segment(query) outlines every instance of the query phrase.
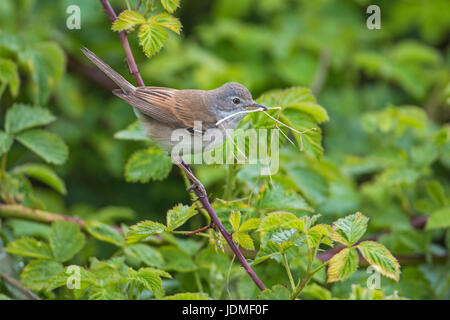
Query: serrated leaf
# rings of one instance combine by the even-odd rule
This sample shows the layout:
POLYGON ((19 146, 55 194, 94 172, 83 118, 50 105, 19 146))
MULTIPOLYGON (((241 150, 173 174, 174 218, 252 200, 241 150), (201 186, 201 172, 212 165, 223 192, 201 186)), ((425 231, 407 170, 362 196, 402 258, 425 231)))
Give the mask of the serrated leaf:
POLYGON ((62 264, 54 261, 46 260, 34 260, 27 265, 23 270, 21 274, 21 278, 24 285, 29 288, 35 290, 48 290, 48 287, 52 279, 60 273, 63 268, 62 264))
POLYGON ((197 209, 193 206, 188 206, 180 204, 179 204, 172 209, 168 211, 167 216, 167 226, 168 230, 172 231, 180 227, 181 226, 192 217, 197 214, 197 209))
MULTIPOLYGON (((156 298, 161 298, 164 294, 164 290, 162 285, 162 281, 160 277, 162 271, 150 268, 142 268, 137 271, 130 269, 130 274, 129 281, 134 281, 141 285, 145 288, 152 291, 156 298)), ((164 275, 168 275, 169 279, 171 276, 164 272, 164 275)))
POLYGON ((440 229, 445 228, 450 228, 450 207, 446 207, 433 212, 432 214, 428 220, 426 226, 426 230, 440 229))
POLYGON ((164 28, 159 25, 153 24, 143 24, 139 29, 138 37, 139 39, 139 44, 142 46, 143 50, 147 57, 151 58, 155 54, 160 51, 166 42, 168 37, 168 33, 164 28))
POLYGON ((70 259, 83 248, 85 241, 85 237, 80 230, 80 227, 76 223, 65 221, 58 221, 53 223, 50 232, 49 237, 49 241, 55 260, 59 262, 64 262, 70 259))
POLYGON ((181 24, 179 20, 171 15, 166 13, 160 13, 154 15, 149 18, 147 22, 150 24, 155 24, 169 29, 178 34, 180 33, 181 29, 181 24))
POLYGON ((43 130, 36 129, 32 130, 26 131, 16 137, 16 139, 26 147, 48 162, 56 164, 63 164, 67 160, 68 154, 68 149, 64 142, 57 136, 52 133, 43 130))
POLYGON ((263 218, 260 225, 258 230, 264 233, 273 230, 280 228, 291 228, 291 226, 289 225, 292 221, 297 219, 297 218, 294 214, 287 212, 275 212, 267 215, 263 218))
POLYGON ((69 290, 74 290, 75 297, 80 298, 88 288, 94 285, 98 285, 95 275, 91 272, 82 267, 76 265, 68 266, 61 271, 49 281, 47 289, 49 290, 53 290, 60 287, 73 287, 69 290), (77 285, 79 286, 77 289, 77 285))
POLYGON ((355 213, 357 214, 350 215, 344 218, 338 219, 333 225, 333 229, 334 231, 331 235, 332 240, 337 241, 347 246, 351 246, 357 242, 364 234, 367 228, 369 218, 365 217, 359 212, 355 213))
POLYGON ((356 271, 358 267, 358 254, 355 248, 345 248, 333 256, 330 260, 328 268, 328 282, 333 282, 346 279, 348 277, 356 271))
POLYGON ((165 9, 166 10, 171 13, 175 11, 180 5, 180 0, 161 0, 161 3, 165 9))
POLYGON ((241 217, 241 213, 238 211, 232 211, 229 218, 229 221, 232 227, 232 229, 234 232, 238 230, 239 230, 240 223, 241 217))
POLYGON ((117 283, 113 282, 111 283, 107 283, 99 285, 93 286, 90 291, 89 296, 89 300, 125 300, 128 298, 121 287, 120 287, 117 283))
POLYGON ((170 157, 162 150, 158 148, 150 148, 141 150, 132 155, 128 161, 125 168, 125 177, 128 182, 138 182, 147 183, 150 179, 157 180, 161 180, 167 177, 170 172, 172 165, 170 157))
POLYGON ((143 16, 139 13, 138 12, 129 10, 124 10, 126 11, 121 12, 117 20, 113 23, 112 28, 113 31, 121 31, 130 29, 138 25, 145 23, 145 17, 143 16))
POLYGON ((145 241, 149 239, 154 235, 164 232, 166 228, 163 224, 157 222, 146 220, 147 221, 142 221, 137 224, 130 227, 127 234, 126 243, 129 244, 135 243, 141 241, 145 241))
POLYGON ((301 196, 291 192, 287 192, 281 185, 276 184, 272 187, 266 187, 260 195, 260 198, 256 204, 257 209, 274 210, 294 210, 301 209, 310 211, 312 210, 301 196))
POLYGON ((239 244, 241 246, 246 249, 250 250, 254 250, 254 244, 252 238, 248 234, 241 232, 234 232, 232 235, 233 240, 239 244))
POLYGON ((53 257, 50 247, 45 243, 29 237, 25 237, 23 238, 17 239, 9 243, 6 248, 6 251, 10 253, 34 258, 43 259, 52 259, 53 257))
POLYGON ((0 130, 0 156, 9 151, 10 148, 13 142, 13 137, 3 131, 0 130))
POLYGON ((113 244, 119 247, 123 247, 125 245, 125 241, 120 232, 116 230, 112 227, 103 223, 96 221, 91 220, 85 222, 86 230, 94 237, 102 241, 108 242, 113 244))
POLYGON ((383 275, 398 281, 400 274, 400 267, 396 259, 385 246, 380 243, 372 241, 364 241, 359 243, 357 247, 361 253, 364 258, 379 272, 383 275))
POLYGON ((258 299, 263 300, 290 300, 291 297, 289 289, 281 285, 274 285, 273 287, 269 289, 265 289, 263 292, 258 295, 258 299))
POLYGON ((205 293, 194 293, 186 292, 184 293, 180 293, 168 296, 163 297, 162 300, 211 300, 211 298, 205 293))
MULTIPOLYGON (((0 58, 0 84, 5 85, 9 85, 11 95, 15 97, 17 96, 19 87, 20 81, 17 65, 12 61, 8 59, 0 58)), ((0 91, 0 96, 2 93, 0 91)))
POLYGON ((15 103, 7 112, 6 116, 5 125, 5 129, 8 133, 15 134, 21 131, 32 128, 37 126, 41 126, 49 124, 57 119, 52 115, 48 109, 36 106, 31 106, 24 104, 19 103, 15 103))
POLYGON ((35 179, 47 185, 55 190, 60 193, 64 195, 66 194, 66 189, 64 181, 55 173, 53 169, 45 165, 39 164, 33 164, 25 164, 14 168, 13 172, 23 174, 35 179))
POLYGON ((258 218, 253 218, 246 220, 240 227, 238 231, 243 232, 252 230, 258 228, 261 222, 262 221, 258 218))
POLYGON ((147 245, 140 243, 130 245, 125 248, 125 254, 141 261, 148 266, 158 267, 159 268, 163 267, 164 263, 164 258, 158 250, 154 249, 147 245))

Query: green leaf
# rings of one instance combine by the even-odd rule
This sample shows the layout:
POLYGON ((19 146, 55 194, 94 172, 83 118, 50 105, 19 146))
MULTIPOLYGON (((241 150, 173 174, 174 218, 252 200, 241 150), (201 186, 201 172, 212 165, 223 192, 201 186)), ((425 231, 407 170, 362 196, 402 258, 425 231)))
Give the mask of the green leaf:
POLYGON ((47 289, 49 290, 53 290, 59 287, 66 287, 69 285, 74 286, 69 290, 74 290, 75 297, 80 298, 88 288, 94 285, 98 285, 95 275, 91 272, 87 270, 82 267, 76 265, 72 265, 65 268, 61 271, 54 277, 49 281, 47 289), (75 287, 79 284, 79 288, 75 287))
POLYGON ((198 268, 189 255, 180 249, 176 247, 172 246, 165 246, 161 247, 160 251, 163 256, 166 263, 164 267, 165 270, 171 270, 181 272, 189 272, 194 271, 198 268))
POLYGON ((3 131, 0 130, 0 156, 9 151, 10 148, 13 142, 13 137, 3 131))
POLYGON ((29 288, 33 290, 49 290, 48 287, 52 279, 60 273, 63 269, 63 264, 54 261, 44 260, 34 260, 27 265, 23 270, 21 274, 21 278, 24 285, 29 288))
POLYGON ((150 179, 157 180, 162 180, 167 177, 171 169, 172 165, 170 157, 162 150, 158 148, 150 148, 141 150, 132 155, 128 161, 125 168, 125 177, 128 182, 138 182, 147 183, 150 179))
POLYGON ((365 217, 359 211, 357 213, 338 220, 333 224, 333 228, 335 232, 331 236, 332 240, 337 241, 347 246, 351 246, 357 242, 362 236, 366 231, 368 223, 369 218, 365 217))
POLYGON ((161 3, 165 9, 166 10, 171 13, 175 11, 179 6, 180 8, 180 0, 161 0, 161 3))
POLYGON ((433 212, 432 214, 428 220, 426 226, 426 230, 440 229, 445 228, 449 228, 450 226, 450 207, 446 207, 433 212))
POLYGON ((162 275, 171 278, 171 276, 167 273, 162 273, 163 271, 158 270, 150 268, 142 268, 137 271, 130 269, 130 275, 128 280, 135 282, 139 284, 145 288, 152 291, 156 298, 161 298, 164 294, 164 290, 162 285, 162 281, 160 277, 162 275))
MULTIPOLYGON (((5 85, 9 85, 11 96, 16 97, 18 93, 20 81, 18 70, 16 64, 12 61, 8 59, 0 58, 0 84, 5 85)), ((0 96, 2 93, 0 91, 0 96)))
POLYGON ((258 299, 263 300, 290 300, 291 296, 289 290, 285 287, 281 285, 274 285, 273 287, 269 289, 265 289, 262 293, 258 295, 258 299))
POLYGON ((142 262, 148 266, 156 267, 159 268, 163 267, 164 263, 164 259, 161 253, 157 250, 145 244, 140 243, 130 245, 125 248, 125 254, 134 258, 142 262))
POLYGON ((179 20, 171 15, 166 13, 160 13, 150 17, 147 22, 150 24, 160 25, 161 26, 171 30, 176 33, 179 34, 181 30, 181 24, 179 20))
POLYGON ((162 224, 154 221, 146 220, 147 221, 142 221, 137 224, 130 227, 127 234, 126 243, 129 244, 136 243, 136 242, 149 240, 153 235, 161 233, 165 231, 166 227, 162 224))
POLYGON ((13 172, 23 174, 33 178, 49 186, 58 192, 64 195, 66 194, 66 189, 64 181, 55 173, 53 169, 45 165, 39 164, 25 164, 14 168, 13 172))
POLYGON ((87 231, 94 237, 102 241, 108 242, 113 244, 119 247, 123 247, 125 244, 124 238, 122 237, 121 233, 112 227, 106 224, 102 223, 98 221, 90 220, 92 221, 86 221, 85 224, 87 231))
POLYGON ((50 247, 45 243, 37 240, 33 238, 26 237, 17 239, 9 243, 6 248, 6 251, 10 253, 34 258, 43 259, 52 259, 53 257, 50 247))
POLYGON ((232 211, 230 217, 229 216, 229 221, 232 227, 232 229, 235 233, 239 229, 241 217, 241 213, 238 211, 232 211))
POLYGON ((152 141, 145 135, 144 131, 141 126, 141 122, 142 121, 138 120, 131 124, 125 129, 117 132, 114 136, 117 139, 123 140, 142 141, 152 141))
POLYGON ((244 248, 250 250, 254 250, 254 244, 252 238, 248 234, 241 232, 234 232, 232 235, 233 240, 243 247, 244 248))
POLYGON ((372 241, 362 241, 357 247, 361 253, 364 258, 379 272, 386 277, 391 278, 397 281, 399 280, 400 272, 400 267, 396 259, 389 251, 385 246, 379 243, 372 241))
POLYGON ((139 43, 142 46, 143 50, 147 57, 151 58, 155 54, 163 47, 166 42, 168 37, 168 33, 164 28, 159 25, 153 24, 143 24, 140 28, 138 33, 139 43))
POLYGON ((61 139, 57 136, 49 132, 37 129, 31 130, 21 133, 16 139, 29 149, 45 160, 50 163, 59 164, 63 164, 67 160, 68 154, 68 148, 61 139))
POLYGON ((262 221, 258 218, 253 218, 246 220, 240 227, 238 231, 243 232, 252 230, 258 228, 261 222, 262 221))
POLYGON ((121 12, 117 20, 113 23, 112 28, 113 31, 121 31, 130 29, 138 25, 142 24, 146 22, 145 17, 143 16, 139 13, 135 11, 128 10, 124 10, 126 11, 121 12))
POLYGON ((290 222, 291 222, 298 219, 294 214, 287 212, 275 212, 267 215, 263 218, 260 225, 258 230, 264 233, 270 231, 275 230, 279 228, 291 228, 290 222))
POLYGON ((21 131, 32 128, 37 126, 41 126, 49 124, 57 119, 52 115, 48 109, 36 106, 34 107, 27 105, 19 103, 15 103, 7 112, 6 116, 5 125, 5 129, 8 133, 15 134, 21 131))
POLYGON ((123 290, 117 283, 113 282, 111 283, 107 283, 99 285, 93 286, 90 291, 89 296, 89 300, 127 300, 128 297, 126 295, 123 291, 123 290))
POLYGON ((444 190, 440 183, 438 181, 434 180, 435 181, 430 181, 426 183, 427 190, 432 199, 439 205, 441 206, 445 206, 447 201, 444 190))
POLYGON ((287 192, 280 184, 276 184, 272 187, 267 187, 261 192, 260 197, 256 205, 257 209, 274 210, 294 210, 301 209, 305 210, 312 211, 304 199, 300 196, 291 192, 287 192))
POLYGON ((162 300, 211 300, 211 298, 205 293, 194 293, 186 292, 184 293, 180 293, 173 295, 163 297, 162 300))
POLYGON ((345 248, 333 256, 330 260, 328 271, 328 282, 333 282, 346 279, 348 277, 356 271, 358 267, 358 256, 357 252, 355 248, 345 248))
POLYGON ((62 262, 68 261, 70 259, 78 252, 83 248, 85 242, 85 238, 81 231, 79 226, 75 223, 66 221, 58 221, 53 223, 50 231, 49 240, 50 246, 52 250, 55 260, 62 262))
POLYGON ((180 204, 179 204, 172 209, 168 211, 167 216, 167 227, 169 231, 173 231, 181 226, 192 217, 197 214, 197 209, 193 206, 188 206, 180 204))

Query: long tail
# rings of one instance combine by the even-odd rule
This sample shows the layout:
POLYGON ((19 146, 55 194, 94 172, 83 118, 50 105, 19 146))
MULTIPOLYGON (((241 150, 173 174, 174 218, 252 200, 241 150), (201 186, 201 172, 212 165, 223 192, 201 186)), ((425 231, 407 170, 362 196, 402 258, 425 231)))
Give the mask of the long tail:
POLYGON ((87 49, 84 46, 81 50, 87 57, 90 60, 100 69, 111 79, 125 92, 123 93, 129 93, 134 91, 137 88, 134 86, 118 73, 94 54, 94 53, 87 49))

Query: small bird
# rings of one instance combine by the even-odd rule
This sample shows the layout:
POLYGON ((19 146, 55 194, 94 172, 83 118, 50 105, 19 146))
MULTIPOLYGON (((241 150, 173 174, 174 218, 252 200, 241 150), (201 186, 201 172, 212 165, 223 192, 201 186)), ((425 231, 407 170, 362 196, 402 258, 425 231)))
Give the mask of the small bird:
MULTIPOLYGON (((236 82, 229 82, 216 89, 207 91, 203 90, 179 90, 171 88, 147 86, 143 87, 135 87, 87 48, 83 48, 82 52, 101 70, 121 88, 113 90, 113 94, 125 101, 133 107, 137 116, 141 121, 146 135, 170 154, 175 145, 180 142, 172 139, 173 130, 184 129, 187 135, 196 136, 201 136, 209 129, 218 129, 224 131, 228 129, 235 129, 247 112, 269 110, 254 101, 250 92, 245 86, 236 82), (195 122, 201 123, 199 128, 195 122)), ((192 146, 189 153, 194 154, 205 150, 204 145, 199 149, 192 146)), ((214 145, 207 146, 212 148, 223 141, 217 140, 214 145)))

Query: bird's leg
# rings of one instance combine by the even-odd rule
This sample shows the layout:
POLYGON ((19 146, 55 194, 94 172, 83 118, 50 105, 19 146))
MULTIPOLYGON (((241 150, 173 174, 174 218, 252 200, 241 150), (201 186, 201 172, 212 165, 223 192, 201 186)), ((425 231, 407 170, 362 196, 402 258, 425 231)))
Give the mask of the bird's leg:
POLYGON ((191 191, 192 190, 197 189, 202 193, 203 197, 207 197, 207 193, 206 190, 203 185, 194 175, 188 166, 183 162, 179 164, 176 165, 178 166, 185 172, 191 184, 191 185, 187 187, 187 191, 191 191))

